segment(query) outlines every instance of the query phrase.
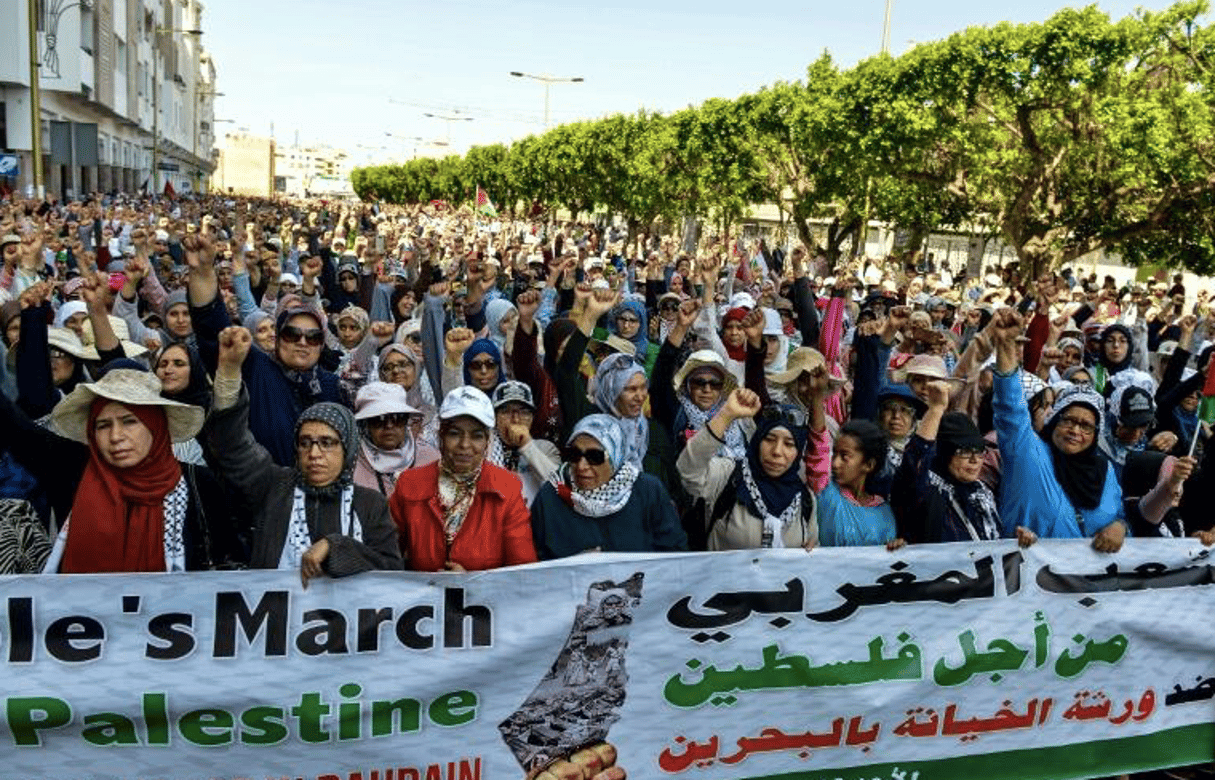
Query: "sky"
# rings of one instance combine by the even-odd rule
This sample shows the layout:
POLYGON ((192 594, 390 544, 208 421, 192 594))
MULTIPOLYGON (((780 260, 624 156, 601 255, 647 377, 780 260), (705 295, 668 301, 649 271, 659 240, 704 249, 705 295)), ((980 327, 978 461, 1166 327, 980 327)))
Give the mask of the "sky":
MULTIPOLYGON (((844 67, 879 53, 886 0, 720 2, 713 0, 606 0, 595 4, 546 0, 395 0, 329 0, 207 0, 203 18, 204 40, 215 61, 219 92, 215 112, 218 135, 238 130, 275 138, 279 144, 324 144, 341 147, 363 162, 406 159, 425 148, 462 153, 473 145, 510 141, 544 131, 544 84, 508 75, 511 71, 585 79, 582 83, 554 83, 550 89, 552 124, 642 109, 670 112, 716 97, 732 98, 775 82, 803 79, 807 66, 826 50, 844 67), (424 114, 463 118, 447 121, 424 114)), ((890 49, 895 54, 973 25, 1042 21, 1066 5, 1058 0, 1022 0, 1010 4, 978 0, 891 0, 890 49)), ((1168 0, 1103 0, 1096 5, 1116 19, 1139 7, 1160 11, 1168 0)))

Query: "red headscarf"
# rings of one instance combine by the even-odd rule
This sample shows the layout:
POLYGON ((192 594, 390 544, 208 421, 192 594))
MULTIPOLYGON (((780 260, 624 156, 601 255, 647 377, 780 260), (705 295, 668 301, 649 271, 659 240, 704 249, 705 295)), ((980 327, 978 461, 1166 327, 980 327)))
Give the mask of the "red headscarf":
MULTIPOLYGON (((741 307, 736 307, 727 311, 722 320, 723 331, 725 325, 731 322, 740 322, 748 313, 748 309, 741 307)), ((736 346, 724 345, 730 358, 736 361, 745 362, 747 353, 746 348, 746 341, 742 345, 736 346)))
POLYGON ((90 458, 74 498, 69 533, 60 569, 64 573, 119 572, 163 572, 166 568, 164 553, 164 498, 181 479, 181 468, 173 453, 166 415, 160 406, 126 406, 153 434, 152 445, 145 459, 131 468, 114 468, 100 456, 94 437, 94 428, 97 417, 110 400, 98 397, 91 405, 87 428, 90 445, 90 458))

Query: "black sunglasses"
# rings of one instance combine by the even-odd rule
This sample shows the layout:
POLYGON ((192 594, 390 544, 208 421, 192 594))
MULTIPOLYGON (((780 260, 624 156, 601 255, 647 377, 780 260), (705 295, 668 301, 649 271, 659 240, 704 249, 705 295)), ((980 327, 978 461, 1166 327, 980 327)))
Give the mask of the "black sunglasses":
POLYGON ((799 408, 789 405, 769 405, 762 408, 757 417, 757 421, 763 423, 772 423, 789 427, 806 427, 808 423, 808 415, 799 408))
POLYGON ((725 383, 720 379, 708 378, 693 378, 688 380, 689 387, 694 389, 699 388, 707 388, 715 390, 721 390, 725 383))
POLYGON ((279 337, 280 340, 287 343, 296 343, 305 342, 310 346, 319 346, 323 344, 324 340, 324 332, 320 329, 310 329, 306 331, 294 326, 287 325, 280 330, 279 337))
POLYGON ((368 425, 372 427, 379 428, 387 427, 391 426, 396 427, 403 427, 407 425, 409 421, 409 415, 400 413, 392 413, 368 419, 368 425))
POLYGON ((604 450, 600 449, 594 449, 582 450, 577 447, 571 445, 564 448, 562 455, 564 461, 571 464, 575 464, 584 458, 589 465, 594 466, 602 465, 606 460, 606 454, 604 450))
POLYGON ((677 310, 679 308, 679 304, 674 302, 668 301, 660 304, 659 309, 663 311, 677 310))

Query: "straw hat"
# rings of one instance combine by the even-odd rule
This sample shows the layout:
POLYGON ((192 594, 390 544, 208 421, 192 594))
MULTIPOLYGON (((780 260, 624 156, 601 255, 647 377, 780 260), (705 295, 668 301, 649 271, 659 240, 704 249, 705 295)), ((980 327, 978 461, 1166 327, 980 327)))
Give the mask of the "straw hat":
MULTIPOLYGON (((115 335, 119 341, 126 357, 133 358, 145 355, 149 350, 144 346, 130 340, 130 332, 126 321, 119 317, 108 315, 107 318, 115 335)), ((98 359, 95 348, 95 338, 91 321, 86 321, 83 325, 83 343, 88 347, 92 348, 94 352, 93 360, 98 359)))
POLYGON ((672 382, 674 389, 677 394, 681 391, 687 378, 701 368, 709 368, 717 370, 722 376, 724 384, 722 390, 723 397, 733 391, 737 386, 737 378, 728 371, 721 356, 713 350, 704 349, 691 353, 681 367, 675 374, 672 382))
POLYGON ((83 343, 73 330, 63 327, 48 327, 47 334, 49 347, 62 351, 80 360, 95 361, 99 360, 99 355, 95 348, 83 343))
POLYGON ((951 376, 942 358, 936 355, 920 354, 913 357, 902 365, 891 372, 891 377, 894 382, 900 384, 906 384, 910 376, 922 376, 934 380, 942 380, 962 383, 962 379, 951 376))
POLYGON ((161 396, 161 382, 153 373, 134 369, 117 368, 107 372, 97 382, 80 384, 53 409, 52 420, 57 430, 65 437, 88 444, 88 419, 92 402, 100 397, 131 406, 160 406, 164 408, 170 436, 174 442, 186 441, 194 437, 203 425, 205 413, 202 408, 170 400, 161 396))
MULTIPOLYGON (((824 356, 815 348, 802 346, 795 349, 789 354, 785 371, 768 375, 768 382, 779 385, 789 385, 793 383, 805 372, 814 373, 819 367, 826 369, 826 362, 824 356)), ((829 389, 833 391, 843 386, 845 379, 833 374, 828 370, 829 389)))

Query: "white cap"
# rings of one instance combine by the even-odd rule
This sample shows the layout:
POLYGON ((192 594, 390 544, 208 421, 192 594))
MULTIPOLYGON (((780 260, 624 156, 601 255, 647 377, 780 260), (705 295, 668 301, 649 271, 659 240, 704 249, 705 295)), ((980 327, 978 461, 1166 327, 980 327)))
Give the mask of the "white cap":
POLYGON ((730 297, 729 308, 743 308, 750 309, 755 308, 755 298, 748 293, 744 292, 736 292, 730 297))
POLYGON ((493 428, 495 424, 495 415, 492 403, 485 393, 471 386, 465 385, 456 388, 449 392, 443 401, 439 411, 439 420, 448 420, 463 416, 470 416, 483 424, 488 428, 493 428))
POLYGON ((355 398, 355 420, 361 420, 374 418, 390 414, 422 414, 408 403, 406 390, 400 384, 377 381, 372 381, 360 388, 355 398))
POLYGON ((289 273, 281 273, 279 280, 280 285, 286 283, 293 284, 299 287, 300 281, 296 275, 289 273))

